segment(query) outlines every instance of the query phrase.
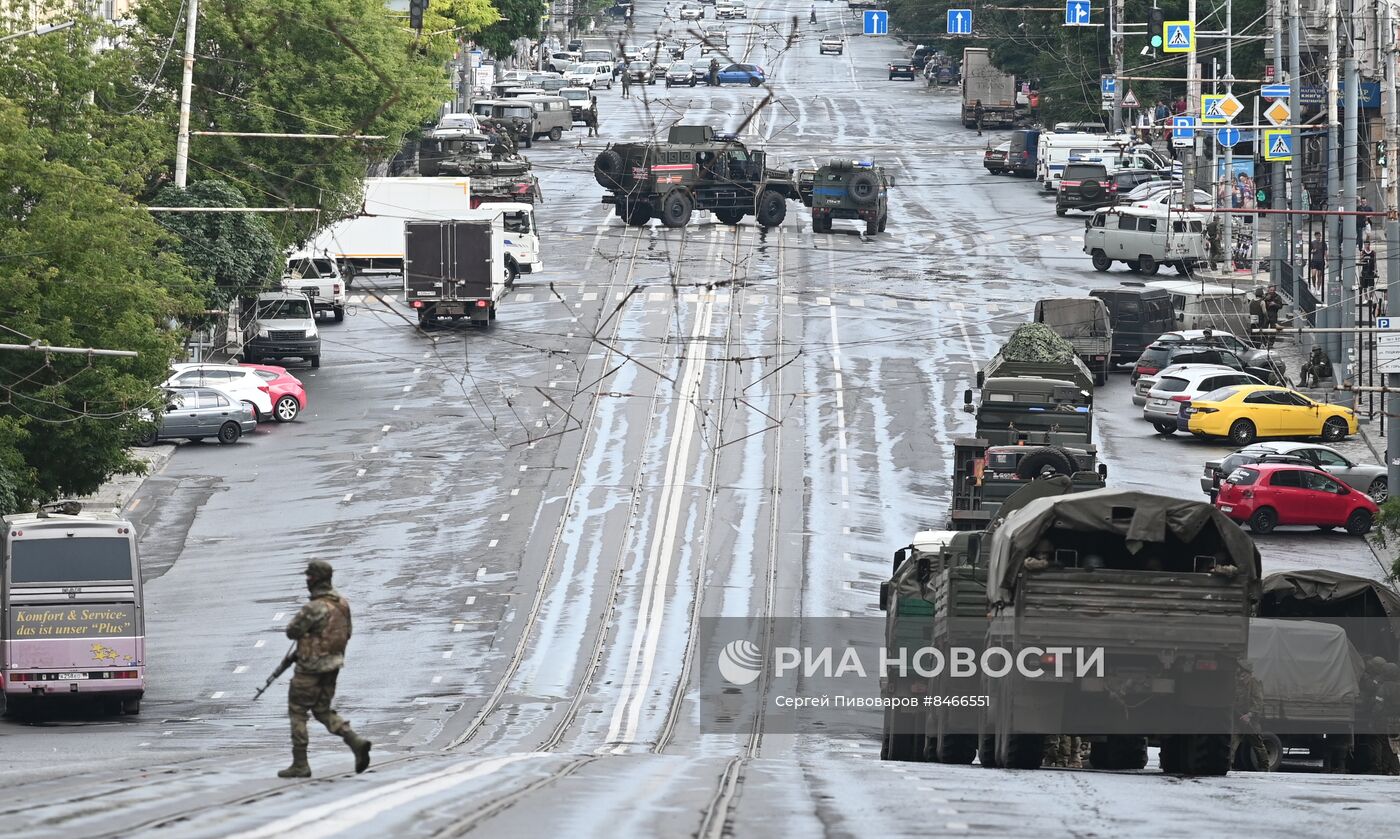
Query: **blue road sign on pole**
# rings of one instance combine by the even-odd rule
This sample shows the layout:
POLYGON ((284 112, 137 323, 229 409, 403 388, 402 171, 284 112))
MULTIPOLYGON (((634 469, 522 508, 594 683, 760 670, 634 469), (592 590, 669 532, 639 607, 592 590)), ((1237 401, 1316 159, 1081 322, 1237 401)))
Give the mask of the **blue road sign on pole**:
POLYGON ((1239 129, 1235 128, 1222 128, 1217 130, 1216 137, 1219 144, 1223 147, 1232 147, 1241 141, 1241 133, 1239 129))
POLYGON ((1291 87, 1287 84, 1273 84, 1261 86, 1260 94, 1263 98, 1270 99, 1288 99, 1291 95, 1291 87))
POLYGON ((1194 142, 1196 121, 1194 116, 1180 116, 1172 116, 1172 140, 1174 146, 1189 146, 1194 142))
POLYGON ((1091 7, 1090 0, 1066 0, 1065 11, 1065 26, 1087 25, 1090 21, 1091 15, 1091 7))
POLYGON ((863 35, 888 35, 888 10, 865 10, 863 17, 863 35))
POLYGON ((947 9, 947 35, 970 35, 972 31, 972 9, 947 9))
POLYGON ((1116 92, 1116 77, 1112 75, 1103 75, 1101 78, 1101 94, 1105 97, 1112 97, 1116 92))

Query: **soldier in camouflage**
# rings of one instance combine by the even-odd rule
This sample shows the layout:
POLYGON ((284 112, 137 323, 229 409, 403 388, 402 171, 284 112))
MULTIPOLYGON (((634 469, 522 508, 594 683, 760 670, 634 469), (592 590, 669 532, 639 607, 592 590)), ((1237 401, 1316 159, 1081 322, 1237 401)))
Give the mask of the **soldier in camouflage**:
POLYGON ((1269 757, 1261 735, 1260 722, 1263 716, 1265 703, 1262 685, 1247 662, 1239 660, 1236 672, 1234 711, 1236 720, 1232 737, 1232 754, 1242 747, 1249 751, 1247 764, 1252 771, 1269 771, 1269 757))
POLYGON ((329 563, 317 559, 308 564, 304 575, 311 597, 287 626, 285 635, 296 642, 295 671, 289 689, 288 703, 294 761, 288 768, 278 772, 279 778, 310 778, 311 772, 307 759, 309 739, 307 727, 308 713, 312 715, 332 733, 341 737, 355 755, 355 772, 360 773, 369 767, 371 742, 357 735, 332 707, 338 674, 344 663, 344 654, 352 629, 350 605, 332 586, 333 570, 329 563))

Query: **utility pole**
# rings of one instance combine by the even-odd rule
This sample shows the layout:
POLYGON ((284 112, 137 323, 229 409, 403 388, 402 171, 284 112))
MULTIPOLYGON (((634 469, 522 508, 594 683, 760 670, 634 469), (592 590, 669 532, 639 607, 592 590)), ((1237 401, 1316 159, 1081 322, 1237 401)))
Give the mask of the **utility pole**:
MULTIPOLYGON (((1291 209, 1297 213, 1307 209, 1303 181, 1303 148, 1301 134, 1301 58, 1300 35, 1301 19, 1300 0, 1288 0, 1290 83, 1290 104, 1297 115, 1292 120, 1292 135, 1294 158, 1288 165, 1291 170, 1291 209)), ((1310 241, 1300 242, 1296 220, 1303 217, 1299 215, 1288 215, 1289 249, 1292 256, 1294 302, 1301 300, 1301 290, 1307 283, 1309 253, 1305 253, 1305 247, 1310 248, 1310 241), (1298 278, 1301 271, 1303 279, 1298 278)))
MULTIPOLYGON (((1199 158, 1203 131, 1197 130, 1187 151, 1187 160, 1183 167, 1184 185, 1183 194, 1186 212, 1194 211, 1194 192, 1198 182, 1197 166, 1199 158)), ((1200 115, 1200 79, 1197 67, 1197 57, 1194 37, 1187 55, 1187 90, 1186 113, 1200 115)), ((1189 0, 1187 18, 1194 26, 1197 19, 1197 0, 1189 0)))
MULTIPOLYGON (((1277 83, 1283 75, 1282 0, 1270 0, 1271 25, 1273 37, 1273 58, 1275 75, 1272 81, 1277 83)), ((1281 289, 1282 262, 1284 251, 1282 229, 1277 214, 1270 219, 1271 235, 1270 284, 1281 289)), ((1271 166, 1270 188, 1271 208, 1277 210, 1285 209, 1283 197, 1287 193, 1284 181, 1284 168, 1282 162, 1273 162, 1271 166)), ((1299 310, 1296 280, 1289 290, 1295 313, 1299 310)), ((1256 128, 1256 146, 1262 143, 1262 132, 1256 128)), ((1254 124, 1258 125, 1258 100, 1256 100, 1254 124)), ((1256 220, 1256 237, 1260 223, 1256 220)))
MULTIPOLYGON (((1107 10, 1108 16, 1108 25, 1111 42, 1111 55, 1114 77, 1119 80, 1124 74, 1124 34, 1121 28, 1123 25, 1125 0, 1110 0, 1107 10)), ((1123 130, 1122 110, 1120 104, 1124 96, 1116 89, 1110 123, 1110 133, 1117 134, 1123 130)))
MULTIPOLYGON (((1360 79, 1358 60, 1355 54, 1353 30, 1348 26, 1344 64, 1345 86, 1341 157, 1342 175, 1342 208, 1348 215, 1338 217, 1341 247, 1341 269, 1338 317, 1336 325, 1346 327, 1356 327, 1356 256, 1358 243, 1356 236, 1356 217, 1350 214, 1356 212, 1358 191, 1358 132, 1360 79)), ((1359 384, 1360 355, 1354 331, 1337 334, 1343 362, 1349 361, 1352 384, 1359 384)), ((1348 20, 1355 20, 1357 11, 1355 0, 1349 0, 1348 20)))
MULTIPOLYGON (((1400 9, 1391 4, 1386 7, 1383 43, 1388 45, 1384 63, 1386 108, 1385 115, 1387 152, 1386 175, 1388 189, 1385 201, 1388 213, 1385 229, 1387 276, 1387 314, 1400 302, 1400 221, 1396 218, 1400 209, 1400 165, 1397 161, 1400 139, 1400 78, 1397 72, 1397 53, 1400 49, 1393 36, 1400 25, 1400 9)), ((1391 389, 1386 400, 1386 463, 1389 481, 1400 482, 1400 372, 1391 372, 1383 381, 1391 389)))
MULTIPOLYGON (((1232 61, 1233 27, 1232 11, 1233 7, 1233 0, 1226 0, 1225 36, 1225 93, 1232 95, 1234 78, 1232 61)), ((1226 213, 1222 225, 1222 243, 1225 254, 1226 265, 1230 274, 1234 274, 1234 248, 1233 213, 1226 213)), ((1233 164, 1233 147, 1226 146, 1224 151, 1225 167, 1226 192, 1228 204, 1233 205, 1233 187, 1235 180, 1233 164)), ((1218 189, 1211 192, 1219 195, 1218 189)))
POLYGON ((188 171, 188 157, 190 137, 189 130, 194 54, 199 0, 189 0, 187 15, 184 52, 175 166, 175 185, 182 190, 187 187, 188 171))
MULTIPOLYGON (((1340 70, 1339 8, 1337 0, 1327 0, 1328 30, 1327 102, 1329 144, 1326 206, 1334 211, 1340 209, 1341 175, 1341 132, 1338 97, 1340 70)), ((1340 327, 1341 270, 1342 250, 1340 215, 1324 216, 1328 246, 1328 264, 1323 283, 1325 288, 1324 323, 1325 327, 1340 327)), ((1345 378, 1340 374, 1346 362, 1341 353, 1341 337, 1334 333, 1327 333, 1327 351, 1335 372, 1337 382, 1341 382, 1345 378)))

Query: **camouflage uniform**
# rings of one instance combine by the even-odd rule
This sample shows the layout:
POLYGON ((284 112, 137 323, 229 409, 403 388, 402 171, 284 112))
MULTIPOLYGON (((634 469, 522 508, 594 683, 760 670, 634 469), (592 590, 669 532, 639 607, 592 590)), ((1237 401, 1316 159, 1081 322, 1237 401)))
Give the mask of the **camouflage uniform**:
POLYGON ((1259 723, 1264 711, 1264 699, 1262 685, 1246 662, 1240 661, 1236 670, 1234 707, 1236 719, 1235 730, 1232 734, 1232 756, 1241 745, 1251 750, 1254 764, 1261 771, 1268 771, 1269 759, 1261 735, 1259 723))
POLYGON ((1082 755, 1084 747, 1089 744, 1081 738, 1068 735, 1048 735, 1045 740, 1044 757, 1044 764, 1048 766, 1078 769, 1082 767, 1082 755))
POLYGON ((309 741, 307 726, 308 714, 314 715, 331 733, 341 737, 354 753, 356 773, 363 772, 369 765, 370 741, 358 736, 344 719, 332 708, 339 670, 344 666, 344 652, 352 631, 350 605, 331 587, 332 569, 328 563, 318 560, 310 563, 306 570, 306 580, 311 597, 287 626, 285 635, 296 642, 296 668, 289 687, 288 704, 293 752, 293 764, 278 773, 280 777, 310 777, 310 768, 306 758, 309 741))

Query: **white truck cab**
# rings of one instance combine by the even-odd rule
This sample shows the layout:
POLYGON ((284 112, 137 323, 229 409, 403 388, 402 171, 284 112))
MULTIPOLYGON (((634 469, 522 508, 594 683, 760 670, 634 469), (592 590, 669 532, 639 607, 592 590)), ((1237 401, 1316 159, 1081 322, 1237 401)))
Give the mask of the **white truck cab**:
POLYGON ((314 316, 326 312, 331 313, 335 322, 340 322, 344 319, 347 285, 341 273, 338 262, 327 254, 316 254, 306 251, 293 252, 287 259, 281 285, 284 292, 303 294, 312 302, 314 316))

